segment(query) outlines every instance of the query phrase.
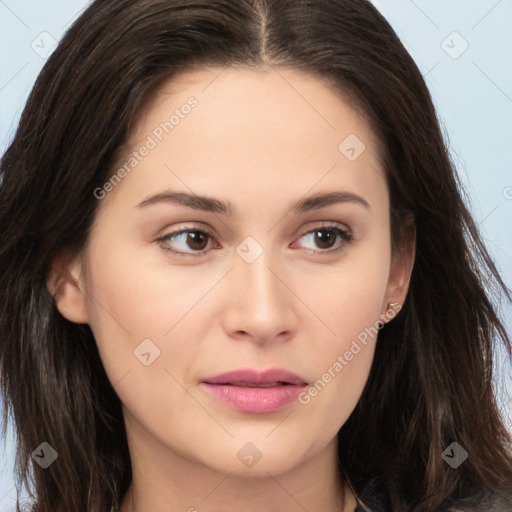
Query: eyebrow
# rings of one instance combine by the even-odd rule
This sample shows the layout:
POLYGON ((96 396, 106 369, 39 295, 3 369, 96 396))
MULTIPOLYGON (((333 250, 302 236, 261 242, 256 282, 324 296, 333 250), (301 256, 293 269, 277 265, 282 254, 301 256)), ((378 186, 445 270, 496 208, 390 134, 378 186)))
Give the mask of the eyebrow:
MULTIPOLYGON (((184 206, 192 209, 221 214, 232 217, 234 214, 234 209, 232 205, 229 201, 225 202, 210 197, 182 192, 170 191, 166 191, 151 196, 143 200, 137 206, 141 208, 160 203, 169 203, 184 206)), ((353 193, 344 191, 333 191, 325 193, 319 193, 301 200, 296 203, 292 208, 294 213, 301 214, 320 209, 338 203, 351 203, 361 205, 367 209, 371 209, 369 203, 362 197, 353 193)))

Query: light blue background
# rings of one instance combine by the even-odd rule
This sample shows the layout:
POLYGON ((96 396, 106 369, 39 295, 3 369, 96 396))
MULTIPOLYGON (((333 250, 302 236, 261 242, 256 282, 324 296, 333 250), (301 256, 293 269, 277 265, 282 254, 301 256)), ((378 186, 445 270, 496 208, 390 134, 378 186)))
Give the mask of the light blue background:
MULTIPOLYGON (((505 0, 382 0, 374 2, 391 23, 426 77, 449 142, 449 146, 470 197, 470 206, 491 252, 508 286, 512 287, 512 146, 512 34, 510 23, 512 19, 512 2, 505 0), (453 59, 467 44, 468 49, 453 59)), ((55 0, 42 2, 35 0, 0 0, 0 154, 4 151, 11 138, 29 92, 51 46, 52 39, 59 40, 63 33, 89 2, 82 0, 55 0)), ((15 498, 13 478, 13 442, 11 429, 8 442, 0 445, 0 511, 13 506, 15 498)), ((503 350, 496 355, 496 364, 499 369, 496 385, 499 401, 512 427, 512 367, 503 350)), ((508 331, 512 332, 512 308, 508 305, 502 308, 508 331)))

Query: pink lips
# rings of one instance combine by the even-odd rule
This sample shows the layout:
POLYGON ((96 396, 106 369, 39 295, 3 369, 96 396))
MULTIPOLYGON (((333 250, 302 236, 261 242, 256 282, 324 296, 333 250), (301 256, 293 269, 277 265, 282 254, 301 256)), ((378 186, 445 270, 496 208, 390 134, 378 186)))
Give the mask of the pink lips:
POLYGON ((201 385, 214 396, 228 405, 243 412, 256 413, 268 413, 277 411, 295 400, 300 392, 307 386, 307 382, 298 376, 285 370, 277 369, 271 369, 262 372, 248 369, 224 373, 204 380, 201 385))

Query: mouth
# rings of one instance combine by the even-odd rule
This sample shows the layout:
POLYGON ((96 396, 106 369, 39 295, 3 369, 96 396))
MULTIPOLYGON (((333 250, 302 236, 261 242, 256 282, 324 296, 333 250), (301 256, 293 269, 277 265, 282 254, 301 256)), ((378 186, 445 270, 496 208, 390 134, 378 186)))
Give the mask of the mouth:
MULTIPOLYGON (((279 381, 264 383, 259 383, 243 381, 236 381, 234 382, 217 383, 216 385, 223 385, 240 387, 259 388, 268 388, 280 386, 291 385, 295 385, 288 382, 279 381)), ((212 384, 207 382, 205 383, 212 384)))
POLYGON ((201 382, 201 386, 214 397, 230 407, 246 413, 269 413, 278 411, 293 402, 297 396, 308 384, 304 379, 288 371, 280 369, 271 369, 266 371, 250 370, 237 370, 210 377, 201 382))

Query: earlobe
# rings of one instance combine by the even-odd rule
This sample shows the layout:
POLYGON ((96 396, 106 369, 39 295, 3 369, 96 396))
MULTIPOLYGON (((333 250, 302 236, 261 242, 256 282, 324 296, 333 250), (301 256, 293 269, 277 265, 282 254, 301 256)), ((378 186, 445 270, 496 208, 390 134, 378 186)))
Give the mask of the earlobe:
POLYGON ((399 303, 394 302, 387 305, 385 313, 381 313, 380 318, 380 323, 385 324, 392 320, 398 313, 401 309, 402 305, 399 303))
POLYGON ((415 258, 416 240, 414 224, 412 220, 409 220, 406 227, 406 232, 403 246, 397 249, 393 257, 391 266, 385 303, 384 306, 386 309, 381 315, 381 320, 385 323, 394 317, 401 308, 406 298, 409 288, 415 258))
POLYGON ((391 288, 390 292, 389 300, 403 304, 407 295, 410 283, 415 256, 415 243, 411 243, 406 249, 401 249, 394 262, 393 263, 390 279, 391 288))
POLYGON ((80 281, 81 271, 81 262, 77 259, 73 260, 67 255, 62 254, 55 257, 52 261, 51 267, 47 277, 47 287, 49 291, 55 299, 56 306, 60 313, 68 320, 75 323, 88 323, 88 315, 86 307, 85 292, 80 281))

